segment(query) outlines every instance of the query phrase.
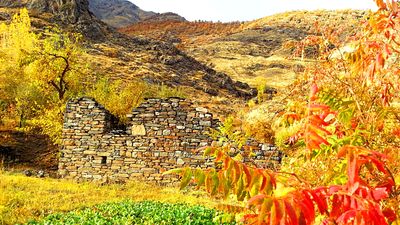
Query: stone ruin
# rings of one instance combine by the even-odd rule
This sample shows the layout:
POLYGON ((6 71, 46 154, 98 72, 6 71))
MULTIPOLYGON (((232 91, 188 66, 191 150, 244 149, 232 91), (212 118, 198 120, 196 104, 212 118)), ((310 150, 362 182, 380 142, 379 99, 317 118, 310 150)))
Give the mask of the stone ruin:
MULTIPOLYGON (((197 151, 199 147, 210 145, 213 140, 208 135, 209 129, 216 129, 220 123, 207 109, 200 107, 195 107, 189 102, 180 98, 156 99, 149 99, 127 115, 128 121, 124 127, 119 126, 117 119, 101 105, 91 98, 85 97, 69 101, 67 105, 63 130, 63 142, 59 162, 59 173, 61 177, 79 180, 122 181, 130 179, 157 183, 161 185, 167 185, 178 181, 177 175, 162 175, 162 172, 181 167, 205 168, 214 166, 213 159, 203 158, 203 153, 197 151)), ((249 143, 256 155, 253 162, 276 165, 280 159, 279 153, 274 146, 253 142, 249 143)))

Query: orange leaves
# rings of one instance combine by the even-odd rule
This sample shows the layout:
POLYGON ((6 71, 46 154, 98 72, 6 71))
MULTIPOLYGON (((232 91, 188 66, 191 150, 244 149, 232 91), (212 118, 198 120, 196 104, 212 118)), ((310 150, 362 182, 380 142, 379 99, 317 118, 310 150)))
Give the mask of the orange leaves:
POLYGON ((390 105, 390 103, 394 96, 392 92, 393 89, 394 91, 394 87, 393 84, 389 83, 385 83, 381 86, 383 87, 381 91, 381 95, 380 96, 384 105, 390 105))
POLYGON ((374 0, 377 5, 380 9, 387 9, 387 6, 385 2, 383 1, 385 0, 374 0))
MULTIPOLYGON (((385 188, 386 192, 389 193, 395 188, 395 181, 390 172, 385 165, 385 161, 387 157, 383 154, 360 147, 350 146, 344 146, 339 152, 338 157, 342 157, 346 155, 348 159, 348 175, 349 179, 347 185, 351 189, 357 182, 373 190, 379 188, 385 188), (370 173, 373 174, 375 170, 379 171, 381 175, 375 178, 377 184, 373 187, 368 180, 363 179, 360 173, 360 169, 363 167, 367 168, 370 173)), ((374 199, 371 194, 368 195, 374 199)), ((365 174, 362 176, 365 177, 365 174)))
POLYGON ((230 193, 236 195, 239 201, 243 201, 246 196, 251 196, 252 192, 270 194, 276 187, 276 180, 274 172, 250 167, 240 162, 236 161, 223 151, 225 149, 214 147, 205 148, 206 154, 214 156, 216 162, 222 162, 223 164, 221 170, 209 169, 205 170, 185 168, 186 169, 176 169, 166 172, 165 174, 177 173, 182 177, 181 188, 188 186, 190 181, 194 181, 199 186, 204 186, 207 191, 212 195, 222 194, 222 196, 227 197, 230 193))
POLYGON ((247 208, 225 205, 224 209, 230 212, 247 212, 251 209, 252 213, 245 215, 243 219, 244 224, 279 225, 309 225, 314 224, 318 214, 324 217, 322 224, 335 224, 339 225, 358 224, 384 225, 396 219, 396 213, 389 208, 383 210, 381 206, 382 201, 387 199, 395 186, 394 180, 385 166, 385 155, 362 147, 350 146, 343 146, 338 153, 339 158, 347 157, 347 183, 343 185, 334 185, 327 187, 318 187, 313 189, 305 188, 299 188, 284 195, 275 195, 276 186, 276 174, 270 171, 251 167, 236 161, 226 154, 223 148, 212 147, 208 152, 219 159, 217 160, 223 163, 221 170, 210 169, 204 170, 187 168, 174 170, 166 173, 177 172, 182 176, 182 186, 188 186, 188 180, 194 180, 198 186, 203 186, 212 195, 227 197, 231 194, 235 194, 240 202, 248 198, 247 208), (379 182, 370 183, 366 180, 367 174, 361 173, 365 167, 371 174, 379 174, 379 182))
POLYGON ((327 135, 331 135, 331 132, 325 129, 324 127, 328 126, 332 123, 331 119, 327 120, 328 115, 334 114, 327 105, 316 103, 317 98, 317 94, 319 89, 316 83, 313 83, 311 86, 308 109, 308 115, 305 127, 305 131, 304 135, 307 149, 311 150, 320 148, 322 144, 326 145, 330 145, 328 141, 322 136, 327 135))
MULTIPOLYGON (((322 112, 329 111, 329 106, 321 104, 319 104, 313 103, 315 104, 310 104, 308 108, 310 112, 322 112)), ((316 97, 311 95, 310 100, 311 98, 316 99, 316 97)))
POLYGON ((306 130, 307 140, 307 148, 311 150, 314 149, 319 149, 322 144, 329 145, 329 142, 322 137, 314 131, 310 129, 310 126, 308 126, 306 130))
POLYGON ((316 216, 314 205, 317 201, 322 213, 325 213, 328 209, 325 196, 319 194, 321 189, 316 190, 312 190, 294 191, 283 197, 275 197, 261 194, 251 198, 248 202, 248 207, 251 209, 255 209, 259 212, 257 218, 253 217, 245 217, 247 224, 252 224, 255 220, 259 224, 279 225, 282 224, 292 225, 307 224, 313 224, 316 216))
POLYGON ((312 101, 316 100, 317 96, 316 96, 319 90, 319 89, 316 83, 314 83, 311 85, 310 92, 310 101, 312 101))
POLYGON ((285 207, 285 211, 288 218, 286 219, 291 222, 290 223, 290 224, 295 225, 299 224, 299 218, 298 220, 296 212, 293 206, 287 201, 284 202, 285 207))
MULTIPOLYGON (((333 221, 337 224, 341 225, 348 224, 360 224, 383 225, 388 224, 385 216, 380 208, 380 204, 369 199, 364 199, 360 196, 356 194, 354 195, 350 195, 339 193, 334 193, 333 196, 333 200, 332 204, 335 206, 330 213, 327 221, 333 221)), ((387 210, 389 216, 394 214, 392 210, 387 210)))
POLYGON ((376 59, 375 62, 376 60, 375 64, 376 68, 380 69, 384 67, 386 59, 385 58, 382 53, 380 53, 376 55, 376 59))
POLYGON ((378 6, 380 10, 389 10, 393 12, 394 13, 398 12, 399 8, 398 7, 398 2, 394 0, 386 0, 386 4, 384 0, 374 0, 377 5, 378 6))
POLYGON ((386 176, 389 172, 383 165, 384 155, 361 147, 345 146, 339 151, 339 157, 347 156, 348 166, 348 183, 344 185, 336 185, 328 187, 321 187, 313 189, 299 189, 281 197, 277 197, 273 195, 261 194, 255 196, 248 201, 248 208, 256 210, 256 214, 252 214, 245 217, 246 224, 264 224, 268 225, 289 224, 297 225, 300 224, 315 224, 316 208, 325 219, 321 224, 338 224, 336 225, 359 224, 384 225, 396 219, 396 215, 392 209, 381 210, 381 202, 389 197, 390 188, 378 185, 374 186, 364 181, 360 174, 361 168, 364 166, 371 168, 369 164, 374 165, 376 169, 382 173, 382 180, 394 187, 394 183, 390 176, 386 176))
MULTIPOLYGON (((385 168, 384 163, 385 156, 383 154, 360 147, 350 146, 344 146, 339 152, 338 156, 341 157, 347 156, 348 166, 347 164, 348 181, 346 185, 340 186, 333 186, 329 189, 328 196, 332 196, 332 204, 336 206, 330 213, 330 218, 338 224, 348 224, 350 221, 354 221, 349 224, 374 224, 378 225, 383 224, 388 224, 381 208, 380 202, 389 197, 389 194, 395 186, 394 180, 389 171, 385 168), (378 183, 374 185, 364 179, 365 174, 361 175, 360 172, 363 167, 366 167, 372 173, 377 173, 373 170, 377 170, 382 174, 379 179, 378 183)), ((389 209, 386 209, 387 215, 395 215, 393 211, 389 209)))
POLYGON ((317 102, 318 98, 319 87, 316 83, 312 83, 310 89, 309 103, 307 107, 307 113, 306 117, 302 120, 298 114, 292 113, 288 113, 284 114, 283 118, 289 121, 288 118, 298 121, 305 121, 304 127, 298 132, 294 135, 289 138, 286 143, 290 145, 294 145, 298 140, 299 138, 303 137, 305 141, 306 146, 308 150, 320 149, 322 145, 330 145, 326 137, 333 134, 326 128, 336 121, 336 112, 333 112, 329 106, 321 103, 317 102))
POLYGON ((392 131, 392 134, 397 137, 400 138, 400 127, 396 128, 395 127, 392 131))

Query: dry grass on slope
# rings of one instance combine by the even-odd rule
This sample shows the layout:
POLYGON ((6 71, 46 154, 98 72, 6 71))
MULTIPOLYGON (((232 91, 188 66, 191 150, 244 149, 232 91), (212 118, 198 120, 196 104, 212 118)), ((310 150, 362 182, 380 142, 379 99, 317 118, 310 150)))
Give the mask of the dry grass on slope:
POLYGON ((296 73, 294 68, 300 66, 301 62, 288 60, 283 57, 277 56, 267 57, 269 58, 258 56, 240 55, 236 55, 232 58, 217 57, 210 59, 209 63, 212 63, 217 71, 222 71, 230 75, 233 79, 245 82, 254 87, 257 87, 262 84, 266 84, 271 87, 279 89, 284 88, 291 84, 296 78, 296 73))
POLYGON ((215 39, 221 37, 237 32, 241 30, 241 23, 236 22, 228 23, 200 22, 165 21, 159 22, 142 22, 123 28, 119 29, 119 31, 131 36, 141 35, 158 40, 180 43, 179 47, 185 48, 191 45, 196 45, 210 42, 215 39))
POLYGON ((288 41, 292 41, 297 42, 309 35, 321 35, 321 30, 329 31, 331 27, 340 37, 338 41, 342 41, 349 37, 360 29, 360 24, 363 19, 368 13, 367 11, 347 10, 328 11, 326 10, 319 10, 315 11, 295 11, 282 13, 266 17, 243 24, 240 31, 223 38, 217 39, 210 43, 201 45, 188 49, 189 54, 198 60, 214 68, 215 70, 223 72, 229 75, 233 78, 248 83, 254 87, 265 84, 277 88, 284 88, 289 85, 295 80, 297 75, 302 72, 307 62, 295 58, 291 58, 293 52, 283 47, 288 41))
POLYGON ((253 21, 247 23, 243 25, 243 29, 258 29, 266 27, 271 26, 294 27, 303 29, 309 33, 319 33, 316 28, 317 24, 319 28, 332 27, 337 28, 343 26, 346 31, 350 32, 354 32, 359 26, 360 21, 363 20, 368 13, 368 11, 358 10, 317 10, 313 11, 291 11, 277 14, 269 16, 253 21))

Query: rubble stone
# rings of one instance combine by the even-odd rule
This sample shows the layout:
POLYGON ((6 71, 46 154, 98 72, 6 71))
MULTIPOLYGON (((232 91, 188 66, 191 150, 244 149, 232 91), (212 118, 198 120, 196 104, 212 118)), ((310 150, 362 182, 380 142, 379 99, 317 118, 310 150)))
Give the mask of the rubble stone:
MULTIPOLYGON (((178 98, 158 99, 149 99, 129 114, 126 126, 123 130, 114 116, 92 98, 83 97, 77 99, 73 99, 68 102, 64 121, 62 146, 59 163, 59 176, 66 178, 80 180, 96 180, 123 181, 131 179, 156 183, 162 185, 173 185, 180 181, 176 175, 161 175, 165 171, 186 166, 194 168, 207 168, 214 166, 213 159, 203 157, 201 152, 197 151, 199 147, 210 145, 213 140, 207 136, 209 129, 218 127, 219 121, 203 108, 196 108, 186 100, 178 98)), ((258 163, 262 166, 276 165, 280 158, 280 154, 273 145, 261 144, 250 140, 248 144, 256 155, 256 159, 247 162, 258 163)))

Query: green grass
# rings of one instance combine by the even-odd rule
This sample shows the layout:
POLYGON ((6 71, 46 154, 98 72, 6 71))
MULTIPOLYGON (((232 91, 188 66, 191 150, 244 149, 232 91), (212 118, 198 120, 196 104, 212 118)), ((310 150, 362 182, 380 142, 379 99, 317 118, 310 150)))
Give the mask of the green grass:
POLYGON ((109 224, 136 224, 151 225, 155 224, 176 225, 202 225, 225 224, 235 224, 234 222, 228 223, 223 223, 218 220, 218 215, 223 216, 222 214, 213 209, 209 209, 202 206, 191 206, 187 204, 173 204, 147 201, 143 202, 124 201, 117 203, 108 203, 99 205, 94 207, 63 214, 60 213, 51 215, 40 221, 32 221, 27 224, 38 225, 52 224, 56 225, 71 224, 94 224, 98 225, 109 224))
POLYGON ((0 225, 8 224, 25 223, 32 219, 39 220, 49 215, 56 213, 68 212, 89 207, 108 202, 119 202, 127 200, 131 200, 136 202, 149 200, 166 202, 171 203, 186 203, 192 205, 201 205, 212 208, 218 205, 218 202, 212 200, 203 192, 188 191, 184 193, 176 188, 164 188, 137 182, 132 182, 122 185, 117 184, 109 185, 102 185, 94 183, 77 183, 73 181, 45 178, 47 179, 39 179, 0 171, 0 225))

